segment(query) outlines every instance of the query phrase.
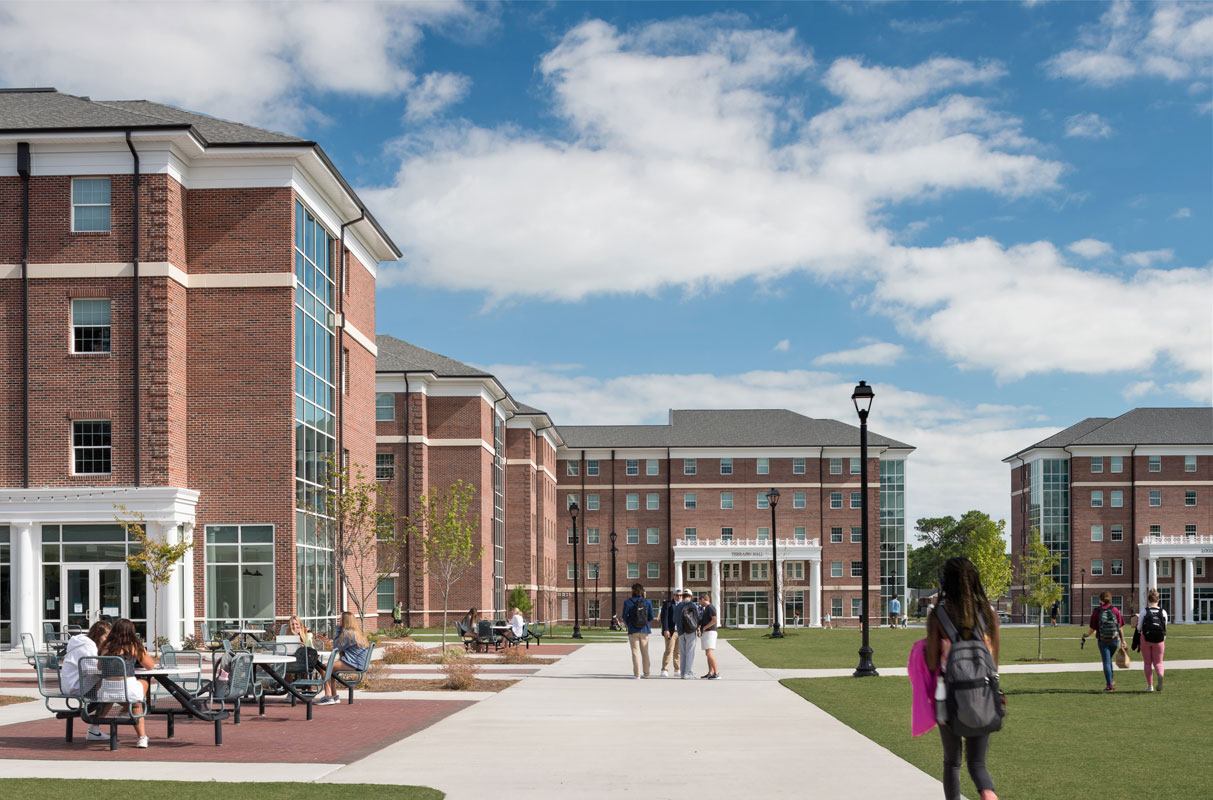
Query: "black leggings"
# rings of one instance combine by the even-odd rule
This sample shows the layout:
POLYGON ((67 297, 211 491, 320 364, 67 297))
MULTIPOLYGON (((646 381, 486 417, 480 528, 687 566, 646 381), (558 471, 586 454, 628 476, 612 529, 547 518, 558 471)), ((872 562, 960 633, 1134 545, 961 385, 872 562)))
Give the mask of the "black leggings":
MULTIPOLYGON (((961 737, 952 733, 946 725, 939 725, 943 748, 944 762, 943 783, 946 800, 960 800, 961 796, 959 772, 961 763, 961 737)), ((965 747, 965 757, 969 773, 978 791, 994 790, 994 785, 985 764, 989 741, 989 734, 977 737, 964 737, 965 747)))

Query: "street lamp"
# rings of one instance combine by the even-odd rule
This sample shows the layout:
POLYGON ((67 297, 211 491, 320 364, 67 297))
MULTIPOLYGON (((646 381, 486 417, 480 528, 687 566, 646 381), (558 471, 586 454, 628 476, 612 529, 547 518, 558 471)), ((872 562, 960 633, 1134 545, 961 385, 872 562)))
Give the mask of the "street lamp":
POLYGON ((878 676, 872 660, 872 649, 869 643, 869 517, 868 480, 867 419, 874 396, 872 388, 863 380, 853 390, 852 399, 860 420, 861 497, 862 585, 861 612, 862 645, 859 651, 859 664, 853 675, 857 677, 878 676))
POLYGON ((619 630, 616 588, 617 584, 616 577, 616 555, 618 551, 616 544, 617 534, 613 531, 609 533, 611 561, 611 583, 612 605, 612 616, 610 630, 619 630))
POLYGON ((572 639, 582 639, 579 622, 580 615, 579 608, 579 582, 580 564, 577 553, 578 537, 577 520, 579 509, 577 502, 573 500, 568 509, 572 520, 573 528, 572 538, 574 562, 574 621, 572 639))
POLYGON ((778 590, 779 576, 776 548, 776 521, 775 510, 780 494, 776 488, 772 488, 766 495, 771 513, 772 572, 772 604, 771 608, 773 627, 770 638, 783 638, 779 621, 779 595, 778 590))

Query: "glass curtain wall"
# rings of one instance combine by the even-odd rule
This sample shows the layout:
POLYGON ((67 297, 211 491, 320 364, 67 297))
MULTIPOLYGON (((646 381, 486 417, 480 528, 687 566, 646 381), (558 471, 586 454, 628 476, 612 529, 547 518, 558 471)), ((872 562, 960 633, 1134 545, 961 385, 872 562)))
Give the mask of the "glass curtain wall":
POLYGON ((331 629, 335 611, 334 588, 333 520, 326 515, 326 463, 336 454, 336 388, 338 367, 335 361, 335 296, 336 290, 334 240, 305 206, 295 203, 295 269, 298 282, 295 295, 295 415, 296 451, 296 612, 312 628, 321 632, 331 629))
POLYGON ((504 466, 505 462, 504 441, 504 425, 502 419, 494 413, 494 447, 493 480, 494 503, 493 518, 493 548, 494 558, 493 565, 494 607, 502 614, 509 613, 505 606, 505 564, 504 503, 504 466))
POLYGON ((883 616, 887 616, 889 601, 895 597, 900 598, 904 613, 906 604, 906 559, 904 506, 905 484, 905 461, 880 461, 880 543, 881 607, 883 616))
POLYGON ((243 627, 249 623, 265 626, 272 625, 274 618, 274 529, 272 525, 206 526, 206 617, 212 628, 243 627))
POLYGON ((1060 556, 1060 561, 1053 574, 1055 581, 1063 586, 1063 594, 1060 611, 1062 618, 1068 619, 1070 614, 1070 515, 1069 472, 1070 464, 1068 459, 1045 459, 1034 463, 1030 471, 1029 482, 1029 527, 1039 531, 1043 542, 1049 551, 1060 556))

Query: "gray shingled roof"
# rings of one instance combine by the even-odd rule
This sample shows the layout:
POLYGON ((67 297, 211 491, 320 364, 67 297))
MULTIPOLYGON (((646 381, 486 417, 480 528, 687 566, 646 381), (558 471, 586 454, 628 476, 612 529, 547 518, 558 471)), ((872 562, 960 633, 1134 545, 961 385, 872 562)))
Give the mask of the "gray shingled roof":
POLYGON ((515 400, 518 415, 545 415, 546 412, 524 403, 515 400))
POLYGON ((200 132, 209 144, 297 144, 303 146, 313 144, 307 140, 219 118, 188 111, 165 105, 144 100, 123 101, 97 101, 102 105, 164 121, 188 124, 200 132))
MULTIPOLYGON (((726 410, 671 410, 669 425, 610 426, 558 426, 568 448, 717 447, 853 447, 859 444, 859 427, 829 419, 815 419, 784 409, 730 409, 726 410)), ((912 446, 869 431, 869 445, 896 449, 914 449, 912 446)))
POLYGON ((1068 446, 1163 445, 1213 444, 1213 407, 1193 407, 1189 408, 1138 408, 1114 418, 1095 417, 1086 419, 1008 457, 1015 458, 1031 450, 1045 448, 1059 448, 1068 446))
POLYGON ((398 339, 386 334, 380 334, 375 337, 378 350, 376 362, 376 372, 431 372, 441 377, 482 377, 493 378, 491 374, 436 353, 398 339))

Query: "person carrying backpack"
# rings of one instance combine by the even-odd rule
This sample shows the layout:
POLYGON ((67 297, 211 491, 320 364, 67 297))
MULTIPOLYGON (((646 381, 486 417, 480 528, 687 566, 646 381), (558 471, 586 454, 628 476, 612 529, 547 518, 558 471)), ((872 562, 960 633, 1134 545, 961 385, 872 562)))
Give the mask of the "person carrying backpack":
POLYGON ((645 597, 643 585, 638 582, 632 585, 632 596, 625 601, 622 611, 622 616, 627 628, 632 660, 634 679, 648 678, 650 674, 650 658, 648 644, 648 639, 651 629, 649 624, 653 617, 652 603, 645 597))
POLYGON ((679 639, 679 649, 681 654, 680 679, 694 678, 693 665, 701 619, 701 612, 690 591, 684 589, 681 602, 674 608, 674 617, 679 639))
POLYGON ((1159 607, 1159 593, 1154 587, 1147 591, 1147 607, 1139 617, 1138 628, 1140 635, 1140 644, 1148 692, 1162 691, 1164 674, 1163 657, 1168 619, 1167 612, 1159 607), (1156 680, 1152 679, 1156 673, 1156 680))
POLYGON ((1111 604, 1111 594, 1106 590, 1099 593, 1100 606, 1092 611, 1089 624, 1090 630, 1082 635, 1082 644, 1090 636, 1096 636, 1101 657, 1106 685, 1105 691, 1110 692, 1114 691, 1113 659, 1117 651, 1123 644, 1122 628, 1124 624, 1121 612, 1111 604))
POLYGON ((957 557, 946 561, 942 574, 939 600, 928 617, 925 656, 927 668, 937 675, 937 717, 943 748, 943 785, 946 800, 961 800, 959 773, 963 738, 964 759, 981 800, 997 800, 993 781, 986 767, 990 733, 999 729, 1004 711, 998 680, 999 627, 975 567, 967 558, 957 557))

